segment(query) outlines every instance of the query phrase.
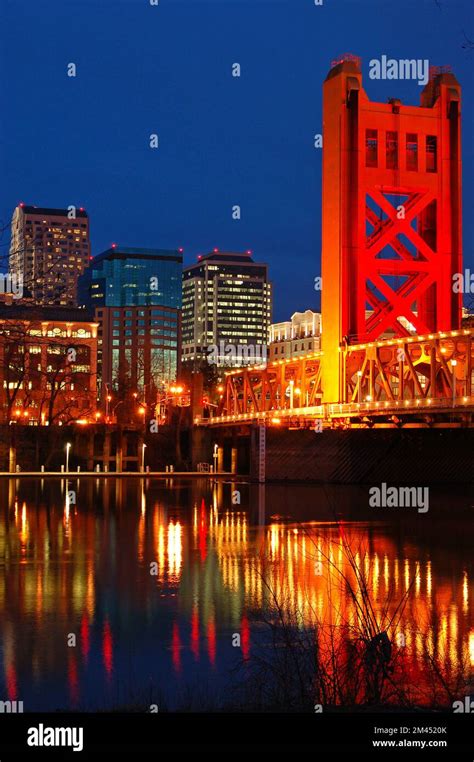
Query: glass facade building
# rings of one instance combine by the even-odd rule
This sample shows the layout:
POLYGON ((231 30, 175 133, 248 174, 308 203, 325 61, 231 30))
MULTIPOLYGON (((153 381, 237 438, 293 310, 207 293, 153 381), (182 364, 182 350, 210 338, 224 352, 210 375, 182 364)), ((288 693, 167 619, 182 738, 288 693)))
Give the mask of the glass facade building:
POLYGON ((177 309, 181 309, 181 292, 182 252, 175 250, 129 248, 115 246, 94 258, 85 274, 80 278, 79 289, 80 301, 89 307, 151 306, 156 305, 171 307, 177 309))
POLYGON ((164 250, 114 247, 94 258, 88 270, 81 279, 79 292, 83 305, 89 308, 99 326, 98 364, 102 397, 111 392, 119 399, 125 400, 135 394, 152 406, 156 401, 157 393, 176 380, 180 354, 182 253, 177 250, 170 251, 164 250))

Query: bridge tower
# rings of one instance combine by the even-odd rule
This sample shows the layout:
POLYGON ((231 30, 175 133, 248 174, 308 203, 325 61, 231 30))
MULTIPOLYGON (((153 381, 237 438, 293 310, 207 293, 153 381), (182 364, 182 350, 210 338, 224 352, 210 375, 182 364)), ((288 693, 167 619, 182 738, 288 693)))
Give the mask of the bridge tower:
POLYGON ((322 224, 322 382, 325 402, 343 401, 344 345, 376 340, 383 335, 405 336, 460 328, 462 295, 453 292, 453 276, 462 269, 461 207, 460 85, 447 67, 431 67, 429 80, 422 92, 420 106, 405 106, 396 98, 380 103, 370 101, 363 88, 360 58, 346 54, 332 64, 323 87, 323 201, 322 224))

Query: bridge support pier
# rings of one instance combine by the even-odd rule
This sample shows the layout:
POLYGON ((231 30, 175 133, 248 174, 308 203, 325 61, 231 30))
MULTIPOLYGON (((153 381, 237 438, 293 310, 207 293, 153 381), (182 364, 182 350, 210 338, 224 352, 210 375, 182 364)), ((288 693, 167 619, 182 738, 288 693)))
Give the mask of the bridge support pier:
POLYGON ((221 473, 224 469, 224 447, 222 444, 218 446, 217 455, 217 470, 221 473))
POLYGON ((191 432, 191 454, 192 468, 195 469, 198 463, 205 462, 212 463, 212 443, 213 433, 215 439, 216 433, 203 427, 193 426, 191 432))

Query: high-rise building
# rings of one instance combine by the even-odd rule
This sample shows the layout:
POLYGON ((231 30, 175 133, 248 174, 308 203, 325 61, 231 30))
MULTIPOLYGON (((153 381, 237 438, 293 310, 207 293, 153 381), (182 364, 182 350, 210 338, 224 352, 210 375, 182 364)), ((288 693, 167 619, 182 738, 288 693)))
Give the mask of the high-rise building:
POLYGON ((182 361, 188 365, 198 366, 212 355, 219 365, 252 363, 266 355, 272 312, 272 286, 268 279, 268 269, 266 264, 254 262, 250 252, 236 253, 214 251, 198 258, 198 263, 184 268, 183 275, 182 361), (228 362, 233 356, 236 362, 228 362))
POLYGON ((161 305, 177 309, 181 309, 181 284, 182 250, 169 250, 125 247, 113 244, 111 248, 93 258, 79 285, 80 302, 89 306, 121 307, 161 305))
POLYGON ((77 306, 77 281, 89 262, 90 253, 89 222, 87 212, 81 208, 57 209, 45 208, 20 204, 15 210, 12 218, 9 266, 11 276, 22 285, 25 295, 29 296, 36 305, 52 305, 77 306))
POLYGON ((111 248, 95 257, 79 283, 80 303, 89 308, 99 326, 99 345, 98 364, 102 398, 113 392, 118 402, 134 395, 150 404, 154 404, 157 392, 176 380, 178 370, 181 314, 181 276, 183 259, 181 250, 167 250, 123 247, 114 244, 111 248))

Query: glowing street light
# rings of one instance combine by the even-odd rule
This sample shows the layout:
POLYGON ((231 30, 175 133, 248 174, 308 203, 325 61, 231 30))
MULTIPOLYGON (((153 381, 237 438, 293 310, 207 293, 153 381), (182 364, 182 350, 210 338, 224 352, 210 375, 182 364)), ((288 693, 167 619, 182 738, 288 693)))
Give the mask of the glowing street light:
POLYGON ((105 400, 106 402, 106 420, 108 423, 109 415, 109 408, 112 397, 110 393, 110 384, 106 381, 105 386, 107 393, 105 400))
POLYGON ((70 472, 69 471, 69 453, 72 446, 72 445, 69 441, 66 445, 66 473, 70 472))

